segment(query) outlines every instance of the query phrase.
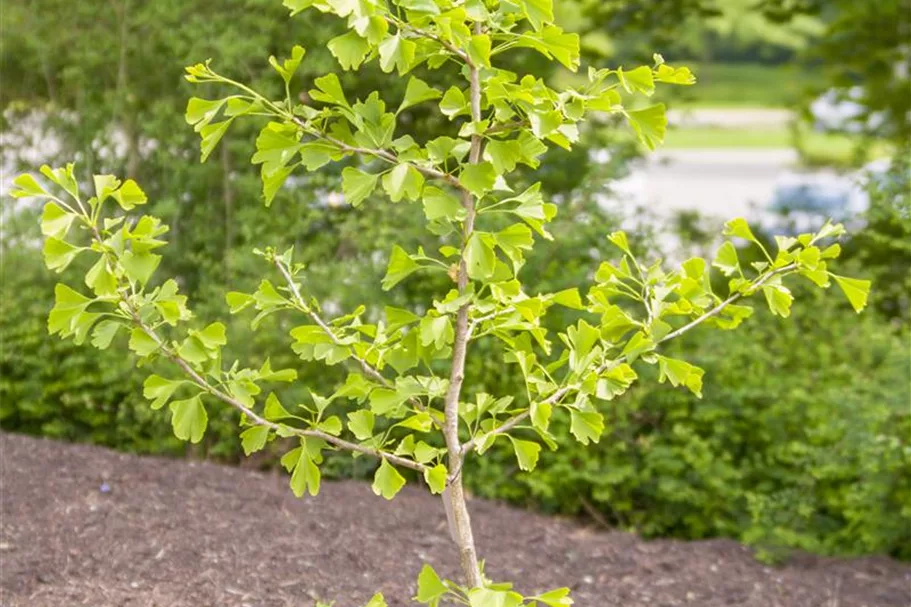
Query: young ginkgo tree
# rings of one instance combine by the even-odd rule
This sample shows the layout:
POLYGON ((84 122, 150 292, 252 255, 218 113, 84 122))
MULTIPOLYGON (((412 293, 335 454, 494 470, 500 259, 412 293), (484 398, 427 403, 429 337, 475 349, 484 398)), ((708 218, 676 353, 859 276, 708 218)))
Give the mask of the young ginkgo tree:
MULTIPOLYGON (((328 449, 377 459, 373 490, 391 500, 413 472, 443 501, 461 563, 461 580, 444 580, 427 564, 418 576, 416 601, 427 605, 464 604, 474 607, 561 606, 573 603, 565 587, 529 597, 484 576, 475 545, 462 479, 467 458, 484 454, 497 441, 513 447, 520 469, 534 471, 542 445, 558 447, 548 427, 555 408, 568 414, 574 439, 586 444, 598 441, 605 427, 599 408, 623 394, 637 379, 638 365, 658 365, 659 379, 700 394, 704 372, 692 363, 662 355, 662 345, 700 325, 732 330, 752 312, 741 301, 760 293, 775 314, 788 316, 793 297, 784 281, 798 276, 824 288, 836 281, 858 312, 864 307, 869 283, 832 274, 827 265, 838 256, 841 226, 828 224, 818 233, 777 239, 774 253, 762 245, 742 219, 728 222, 725 235, 754 243, 765 260, 742 267, 734 243, 726 241, 713 261, 691 258, 674 271, 636 259, 622 231, 608 237, 621 260, 598 267, 584 297, 578 289, 532 294, 523 289, 519 273, 537 238, 552 239, 546 227, 559 208, 545 200, 539 184, 514 189, 516 167, 538 168, 540 156, 552 146, 569 149, 579 137, 579 126, 595 112, 622 116, 649 149, 662 141, 666 124, 664 106, 643 104, 659 83, 689 85, 695 80, 688 69, 669 67, 657 54, 655 64, 631 69, 589 69, 576 85, 559 91, 540 78, 496 67, 498 57, 527 48, 576 71, 579 66, 579 38, 554 24, 552 0, 284 0, 293 15, 310 8, 344 19, 348 30, 327 45, 345 71, 377 62, 380 70, 408 79, 403 99, 389 100, 374 92, 362 100, 349 99, 334 72, 315 79, 307 104, 296 103, 291 84, 306 51, 297 45, 285 61, 269 60, 284 82, 285 98, 273 100, 201 63, 186 69, 189 82, 222 85, 228 96, 218 99, 190 98, 185 118, 200 135, 203 161, 235 120, 262 120, 251 162, 260 164, 266 205, 292 173, 342 162, 342 190, 349 205, 413 202, 442 244, 437 251, 411 251, 392 243, 383 288, 432 271, 448 275, 453 286, 418 311, 386 307, 383 313, 363 307, 330 319, 306 288, 306 273, 290 251, 257 250, 269 267, 256 293, 227 292, 231 314, 253 308, 259 315, 284 314, 300 324, 291 330, 292 348, 303 360, 345 366, 348 377, 341 386, 311 386, 309 403, 284 403, 277 385, 297 380, 294 369, 252 368, 222 359, 227 337, 223 323, 197 326, 175 279, 155 279, 167 228, 155 217, 133 213, 147 198, 135 181, 96 174, 91 197, 82 195, 72 167, 40 170, 51 186, 26 173, 15 180, 14 196, 46 199, 42 220, 46 266, 60 273, 79 255, 95 260, 79 289, 58 283, 48 331, 106 349, 121 335, 140 362, 170 361, 172 372, 146 378, 143 391, 155 410, 168 405, 175 436, 196 443, 205 434, 209 409, 222 404, 239 411, 242 447, 248 455, 279 439, 288 448, 281 460, 296 496, 320 491, 320 463, 328 449), (503 364, 517 365, 526 380, 524 394, 465 394, 462 389, 466 360, 473 341, 498 340, 507 353, 503 364), (449 136, 418 139, 397 133, 400 113, 420 103, 438 111, 453 125, 449 136), (551 340, 541 322, 553 305, 576 309, 581 319, 551 340), (430 85, 415 74, 435 70, 452 81, 445 90, 430 85), (729 278, 725 293, 715 293, 709 278, 712 266, 729 278)), ((368 606, 387 604, 378 593, 368 606)))

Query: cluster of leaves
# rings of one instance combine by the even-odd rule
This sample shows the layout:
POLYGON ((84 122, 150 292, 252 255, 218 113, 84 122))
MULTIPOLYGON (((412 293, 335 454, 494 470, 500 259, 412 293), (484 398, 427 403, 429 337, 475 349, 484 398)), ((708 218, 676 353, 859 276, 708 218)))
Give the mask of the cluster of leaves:
MULTIPOLYGON (((515 48, 530 48, 575 70, 579 62, 579 40, 552 23, 553 13, 548 3, 521 3, 521 10, 506 2, 492 14, 479 2, 475 10, 459 7, 443 12, 431 2, 407 8, 407 22, 382 5, 370 3, 328 4, 318 8, 347 18, 351 31, 330 41, 329 47, 344 70, 355 69, 376 58, 383 72, 397 71, 402 77, 423 64, 433 71, 457 62, 478 70, 481 94, 475 119, 468 88, 453 86, 443 92, 412 75, 395 112, 387 111, 387 104, 376 92, 351 104, 337 75, 331 73, 316 79, 308 98, 321 103, 320 109, 292 101, 290 83, 306 54, 298 45, 285 61, 270 60, 286 85, 286 99, 272 102, 250 88, 216 73, 207 62, 187 68, 187 80, 197 83, 220 83, 240 89, 240 94, 214 100, 192 98, 185 118, 201 135, 204 160, 237 117, 266 114, 274 120, 261 129, 253 162, 262 165, 264 199, 269 203, 289 175, 300 166, 312 171, 355 154, 384 168, 379 173, 349 166, 343 176, 346 201, 357 207, 380 184, 392 201, 423 199, 429 219, 458 219, 458 204, 453 203, 449 187, 481 198, 512 190, 503 178, 520 164, 535 168, 550 143, 568 149, 579 139, 579 125, 592 111, 624 115, 646 145, 652 148, 662 141, 667 124, 662 103, 636 110, 624 107, 622 93, 652 96, 656 82, 691 84, 695 81, 688 68, 671 68, 657 55, 653 67, 643 66, 630 70, 589 69, 587 86, 556 91, 539 78, 494 67, 491 58, 515 48), (419 145, 410 135, 395 137, 398 115, 407 108, 430 101, 438 102, 439 112, 459 125, 458 138, 441 136, 419 145), (468 163, 471 136, 485 140, 483 158, 468 163), (473 34, 469 26, 485 22, 485 33, 473 34), (445 187, 424 186, 428 178, 445 187), (515 30, 525 21, 532 29, 515 30)), ((286 2, 295 12, 312 3, 286 2)))
MULTIPOLYGON (((365 324, 362 309, 327 322, 321 319, 318 302, 301 296, 295 277, 302 269, 291 262, 291 253, 262 252, 286 281, 279 289, 265 279, 254 294, 228 293, 227 300, 234 313, 253 306, 261 317, 284 310, 302 313, 313 321, 293 329, 294 350, 303 360, 320 360, 331 366, 350 359, 357 364, 342 387, 327 398, 311 392, 312 403, 301 403, 291 414, 273 391, 263 400, 261 412, 254 411, 263 384, 295 380, 295 370, 273 370, 268 362, 258 369, 223 364, 220 351, 226 342, 224 326, 217 322, 200 329, 184 328, 192 316, 173 279, 146 290, 160 258, 155 252, 166 229, 153 217, 104 216, 105 201, 112 201, 125 212, 147 201, 136 183, 102 175, 94 178, 96 195, 83 202, 71 165, 63 169, 42 168, 42 173, 66 193, 57 197, 28 174, 18 177, 14 196, 46 198, 42 222, 46 266, 60 272, 82 254, 97 256, 84 280, 92 296, 58 283, 48 326, 51 332, 105 349, 120 331, 129 335, 129 347, 144 363, 160 357, 175 362, 185 373, 184 379, 150 375, 143 390, 155 410, 169 404, 176 437, 199 442, 209 421, 203 398, 220 399, 243 412, 242 444, 248 455, 278 437, 293 437, 300 442, 283 457, 295 494, 318 492, 323 451, 332 445, 381 458, 374 481, 375 493, 391 499, 406 482, 395 465, 421 470, 432 492, 442 492, 448 479, 442 451, 419 439, 445 420, 434 404, 446 392, 447 380, 434 375, 405 375, 422 362, 429 369, 435 358, 449 354, 452 338, 450 315, 459 307, 453 292, 422 317, 406 310, 387 308, 385 322, 365 324), (323 417, 327 406, 338 397, 366 405, 347 413, 347 425, 337 416, 323 417), (374 435, 376 417, 394 420, 395 424, 374 435), (391 382, 380 373, 387 365, 401 375, 391 382), (339 438, 346 426, 358 443, 339 438), (395 437, 396 428, 411 432, 395 437)), ((826 226, 820 234, 780 240, 777 256, 752 265, 761 273, 747 279, 731 242, 723 244, 713 264, 731 277, 727 300, 712 292, 704 259, 689 260, 678 272, 664 272, 657 263, 645 269, 632 255, 625 234, 617 231, 610 240, 625 253, 620 264, 603 263, 588 294, 588 311, 601 318, 597 326, 581 320, 559 336, 567 347, 556 361, 538 361, 536 346, 546 354, 551 347, 539 320, 548 307, 558 303, 573 308, 586 309, 577 289, 532 297, 523 294, 514 278, 491 284, 492 302, 478 309, 471 323, 475 339, 488 334, 512 347, 511 359, 524 373, 528 403, 515 406, 512 396, 498 398, 482 393, 459 408, 469 439, 462 448, 483 453, 498 438, 508 436, 522 470, 534 470, 540 450, 539 443, 509 435, 510 429, 522 430, 524 420, 546 445, 557 446, 547 429, 554 406, 566 409, 572 420, 570 432, 583 444, 599 440, 604 428, 603 417, 591 400, 611 400, 626 391, 638 376, 630 364, 638 360, 659 366, 660 378, 700 394, 703 371, 687 362, 655 353, 655 347, 699 321, 733 329, 751 312, 733 301, 762 290, 773 312, 787 316, 792 297, 780 278, 797 272, 821 286, 829 283, 825 259, 838 255, 838 244, 819 249, 819 239, 840 234, 839 226, 826 226), (638 319, 614 302, 623 299, 641 303, 648 314, 638 319), (695 319, 675 331, 666 320, 676 316, 695 319), (558 383, 552 378, 562 368, 566 376, 558 383)), ((858 311, 864 305, 866 283, 833 275, 858 311)), ((727 234, 759 242, 741 219, 728 223, 727 234)))
MULTIPOLYGON (((669 346, 669 355, 690 360, 706 371, 702 397, 657 385, 657 369, 641 369, 641 382, 604 411, 605 432, 599 444, 586 446, 559 437, 569 434, 571 419, 564 412, 555 410, 550 429, 560 442, 558 451, 543 450, 534 474, 521 471, 507 448, 493 449, 475 464, 468 482, 473 493, 549 511, 592 518, 650 537, 704 538, 722 536, 735 538, 757 547, 760 558, 783 558, 791 548, 833 555, 886 554, 907 560, 911 458, 906 439, 910 430, 907 333, 893 336, 889 321, 870 313, 857 320, 850 306, 795 284, 794 296, 803 303, 786 320, 760 308, 740 328, 750 339, 736 333, 705 330, 669 346)), ((481 383, 500 385, 505 392, 521 385, 490 362, 476 361, 481 383)))

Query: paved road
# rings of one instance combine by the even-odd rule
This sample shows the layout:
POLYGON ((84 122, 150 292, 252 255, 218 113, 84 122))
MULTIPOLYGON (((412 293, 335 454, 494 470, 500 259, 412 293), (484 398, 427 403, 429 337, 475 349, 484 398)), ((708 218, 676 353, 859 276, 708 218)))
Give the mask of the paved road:
POLYGON ((652 154, 625 179, 612 185, 617 198, 631 206, 644 207, 660 217, 667 217, 681 210, 697 211, 704 215, 722 218, 737 216, 751 216, 757 207, 765 207, 771 199, 781 177, 789 172, 798 158, 792 150, 722 149, 701 149, 697 150, 667 150, 652 154))
POLYGON ((724 217, 749 215, 755 206, 763 207, 772 199, 777 181, 795 164, 797 157, 792 150, 746 150, 724 149, 720 150, 693 150, 667 151, 656 154, 648 161, 645 170, 645 202, 657 205, 661 211, 697 210, 705 214, 724 217))
POLYGON ((790 110, 769 108, 700 108, 691 110, 683 109, 675 109, 668 112, 669 123, 676 126, 689 127, 747 128, 766 129, 785 128, 794 116, 790 110))

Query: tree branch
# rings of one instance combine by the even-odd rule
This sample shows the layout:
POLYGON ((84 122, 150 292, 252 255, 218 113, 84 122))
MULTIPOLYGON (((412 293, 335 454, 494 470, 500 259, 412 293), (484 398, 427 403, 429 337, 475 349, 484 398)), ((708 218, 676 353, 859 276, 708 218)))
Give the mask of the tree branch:
MULTIPOLYGON (((443 431, 447 449, 449 476, 443 498, 450 530, 453 539, 459 548, 461 568, 467 585, 471 588, 481 587, 483 582, 463 487, 461 474, 464 456, 459 437, 459 402, 464 375, 468 339, 470 303, 464 303, 457 312, 450 373, 450 381, 444 404, 445 421, 443 431)), ((461 248, 457 276, 458 291, 461 296, 466 292, 469 280, 465 251, 473 232, 476 213, 474 197, 466 188, 462 187, 462 204, 466 211, 466 217, 463 223, 461 248)), ((471 116, 474 122, 481 121, 481 99, 480 76, 477 66, 469 66, 471 116)), ((469 164, 477 164, 480 160, 483 140, 480 135, 475 134, 471 137, 469 164)), ((481 23, 475 23, 475 34, 481 34, 481 23)))
POLYGON ((460 58, 471 68, 475 67, 474 64, 467 53, 439 36, 429 31, 415 27, 396 18, 390 14, 385 16, 387 22, 394 25, 399 28, 413 33, 421 37, 427 38, 438 43, 453 54, 460 58))
POLYGON ((319 430, 309 429, 301 429, 275 423, 263 418, 243 403, 213 386, 191 367, 189 363, 172 350, 157 333, 140 319, 137 312, 131 307, 130 309, 134 322, 152 339, 157 343, 164 355, 182 369, 192 382, 209 394, 229 405, 244 414, 249 422, 255 425, 267 427, 273 430, 287 431, 297 436, 321 439, 338 448, 356 452, 387 460, 391 463, 421 472, 428 470, 427 466, 411 460, 375 449, 344 440, 319 430))
MULTIPOLYGON (((682 335, 711 318, 716 316, 728 306, 745 297, 744 293, 735 293, 711 309, 687 324, 668 334, 658 341, 656 345, 664 343, 682 335)), ((484 434, 484 438, 502 434, 516 427, 530 416, 531 406, 529 409, 512 417, 496 428, 484 434)), ((761 277, 751 285, 750 294, 777 275, 784 274, 796 269, 796 264, 791 264, 772 271, 761 277)), ((579 384, 568 384, 554 393, 539 404, 554 404, 564 397, 567 393, 576 388, 579 384)), ((603 363, 596 372, 599 375, 625 361, 626 356, 620 356, 617 360, 603 363)), ((477 446, 477 440, 473 438, 462 445, 463 455, 477 446)))
MULTIPOLYGON (((347 348, 352 359, 356 361, 365 374, 386 388, 394 389, 393 385, 380 372, 377 368, 371 365, 368 361, 357 355, 353 348, 348 344, 343 344, 330 326, 304 301, 298 287, 286 266, 282 264, 280 260, 276 258, 274 262, 282 275, 292 294, 294 302, 299 310, 308 315, 319 328, 332 340, 335 345, 347 348)), ((418 410, 423 412, 429 409, 419 399, 412 397, 407 400, 418 410)), ((435 417, 431 416, 432 423, 438 427, 443 426, 435 417)))
POLYGON ((436 169, 421 166, 413 162, 400 160, 397 156, 385 150, 350 145, 340 140, 316 130, 305 121, 296 116, 290 116, 292 122, 307 133, 318 139, 325 141, 348 153, 374 157, 394 165, 407 164, 427 177, 443 181, 464 192, 467 191, 455 176, 436 169))
MULTIPOLYGON (((155 330, 142 321, 138 310, 132 305, 124 289, 118 289, 124 306, 134 324, 156 343, 163 354, 180 368, 199 388, 244 414, 253 425, 264 426, 276 431, 281 430, 290 432, 296 436, 322 439, 337 448, 357 452, 386 460, 394 464, 421 472, 428 471, 428 467, 415 461, 341 439, 319 430, 295 428, 291 426, 280 425, 263 418, 242 402, 213 386, 159 336, 155 330)), ((106 251, 103 238, 97 227, 92 224, 93 237, 105 256, 114 254, 106 251)))

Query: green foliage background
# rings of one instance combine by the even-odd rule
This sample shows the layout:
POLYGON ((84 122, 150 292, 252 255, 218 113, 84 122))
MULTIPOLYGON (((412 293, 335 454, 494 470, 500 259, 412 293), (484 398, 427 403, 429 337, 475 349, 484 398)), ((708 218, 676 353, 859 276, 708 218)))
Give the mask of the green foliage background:
MULTIPOLYGON (((859 317, 834 298, 806 293, 789 323, 760 312, 745 325, 746 336, 709 332, 686 338, 679 353, 705 368, 708 379, 703 400, 649 381, 615 403, 601 444, 586 448, 567 440, 556 453, 544 452, 534 475, 518 471, 511 449, 472 463, 473 492, 555 512, 591 515, 650 536, 694 538, 728 535, 755 544, 771 559, 792 547, 833 554, 884 553, 911 560, 911 395, 908 315, 911 257, 907 182, 902 175, 875 191, 868 227, 847 244, 847 250, 874 279, 874 302, 880 312, 859 317)), ((88 4, 41 0, 39 9, 21 0, 4 3, 2 129, 14 133, 37 107, 57 134, 60 158, 78 155, 88 171, 111 171, 140 179, 155 204, 154 212, 174 227, 166 263, 205 318, 224 318, 223 288, 253 290, 260 274, 249 250, 279 233, 304 256, 313 292, 347 310, 352 302, 377 301, 384 264, 375 255, 391 240, 419 242, 423 218, 404 204, 378 209, 368 204, 355 212, 326 198, 338 183, 338 175, 319 173, 280 194, 269 214, 260 207, 258 175, 247 163, 249 134, 240 131, 224 142, 217 162, 198 165, 196 135, 178 121, 190 91, 178 82, 184 65, 211 56, 254 83, 268 71, 261 58, 270 52, 281 55, 302 38, 314 50, 339 32, 310 27, 305 17, 288 22, 279 2, 267 0, 120 2, 109 12, 88 4), (115 128, 124 136, 123 150, 106 150, 98 144, 115 128)), ((187 448, 173 437, 166 416, 150 411, 125 350, 102 352, 49 338, 45 328, 54 283, 37 256, 36 214, 4 202, 4 232, 0 261, 0 425, 5 430, 100 444, 136 452, 182 454, 187 448)), ((590 145, 613 147, 615 162, 605 168, 588 165, 585 147, 556 164, 544 159, 546 186, 562 205, 554 230, 559 245, 540 245, 526 269, 532 292, 582 284, 606 248, 604 238, 620 221, 586 200, 611 177, 623 172, 624 159, 633 153, 598 131, 585 134, 590 145)), ((593 55, 617 51, 636 57, 644 45, 603 36, 610 26, 666 38, 679 14, 699 15, 708 2, 670 1, 654 22, 641 23, 631 3, 563 2, 593 55)), ((244 318, 232 320, 232 355, 255 366, 275 343, 288 344, 287 327, 272 319, 254 334, 244 318)), ((522 386, 518 374, 493 350, 471 357, 468 388, 522 386)), ((234 416, 220 409, 198 454, 236 461, 241 454, 234 416)), ((736 44, 718 27, 678 43, 697 50, 721 36, 727 53, 745 53, 758 43, 751 36, 736 44)), ((290 357, 273 364, 298 367, 303 385, 325 386, 336 379, 322 367, 306 367, 290 357)), ((373 469, 372 461, 338 459, 326 469, 339 476, 361 476, 373 469)), ((396 294, 402 307, 425 300, 433 284, 416 284, 396 294)), ((399 83, 357 75, 344 84, 355 93, 399 83)), ((335 67, 327 53, 312 53, 305 78, 335 67)), ((415 129, 436 128, 417 112, 412 117, 415 129)))

